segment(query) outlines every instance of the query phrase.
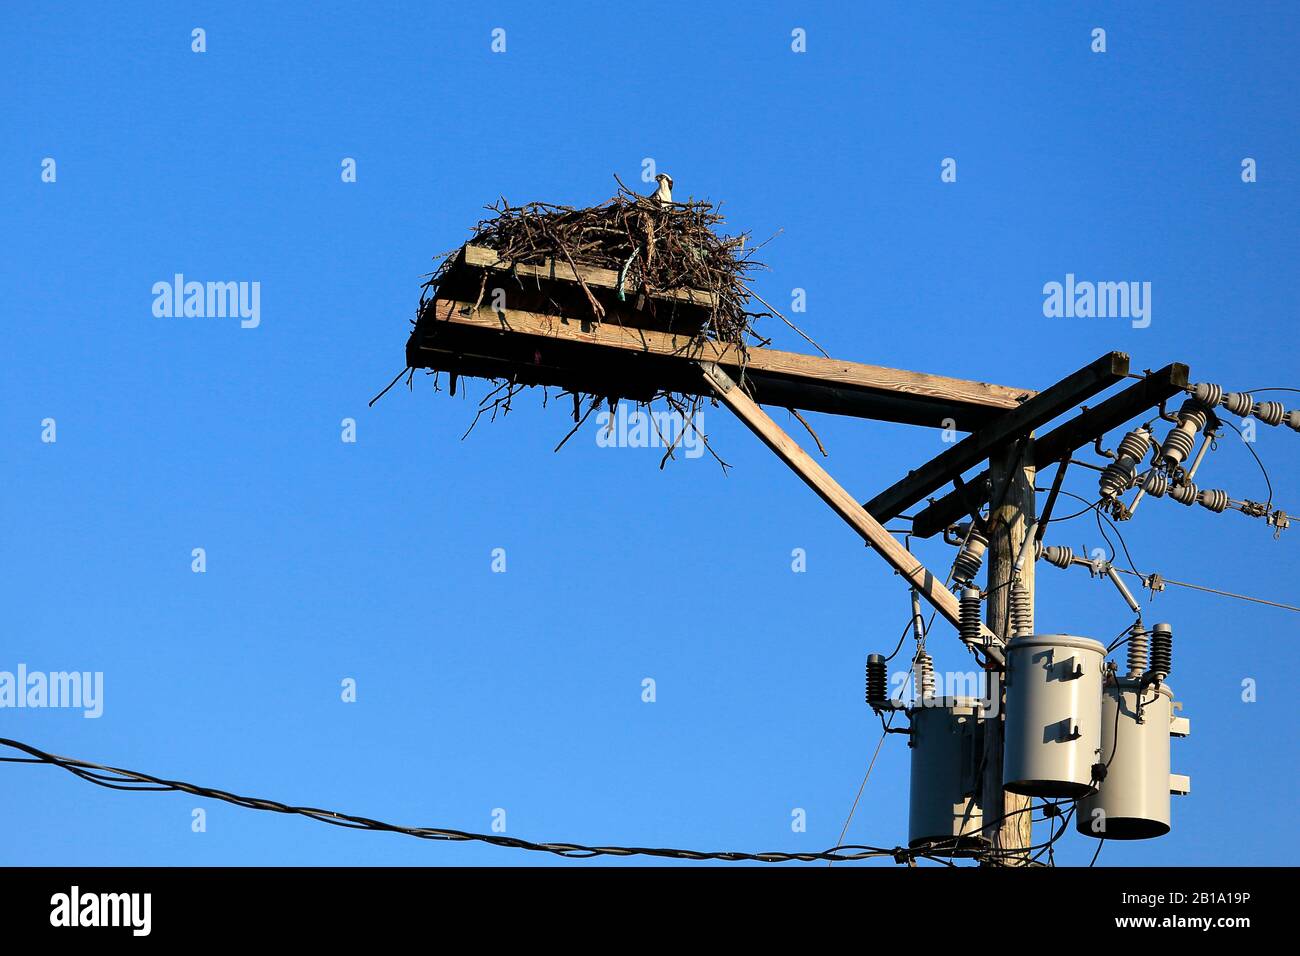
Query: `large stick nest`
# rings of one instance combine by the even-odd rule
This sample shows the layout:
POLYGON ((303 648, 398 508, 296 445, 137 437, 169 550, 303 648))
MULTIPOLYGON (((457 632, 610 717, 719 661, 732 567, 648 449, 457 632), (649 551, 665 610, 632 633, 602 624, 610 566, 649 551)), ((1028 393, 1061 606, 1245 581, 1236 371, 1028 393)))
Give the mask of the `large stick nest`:
MULTIPOLYGON (((767 305, 749 289, 750 274, 765 267, 754 259, 750 233, 719 234, 724 221, 718 206, 706 201, 662 203, 631 191, 619 180, 619 191, 603 204, 581 208, 538 202, 513 206, 504 197, 486 209, 493 213, 475 226, 470 243, 494 250, 503 261, 518 263, 567 262, 570 266, 609 269, 619 274, 617 300, 642 302, 651 312, 673 308, 663 295, 684 290, 710 293, 711 302, 697 309, 705 316, 689 333, 737 347, 743 360, 746 346, 769 344, 754 331, 754 321, 775 311, 750 311, 751 300, 767 305)), ((460 249, 449 252, 423 285, 419 315, 455 275, 460 249)), ((526 386, 506 379, 483 399, 474 420, 508 413, 513 397, 526 386)), ((618 397, 572 393, 575 426, 561 446, 603 402, 614 408, 618 397)), ((654 396, 691 423, 700 406, 701 397, 664 391, 654 396)), ((605 321, 609 290, 596 294, 584 283, 580 283, 594 321, 605 321)), ((488 280, 485 270, 475 307, 481 304, 488 280)), ((674 454, 670 445, 665 461, 674 454)))
MULTIPOLYGON (((677 290, 696 290, 711 293, 714 302, 702 333, 713 339, 743 348, 751 340, 765 344, 753 331, 753 320, 764 314, 748 310, 753 295, 747 286, 751 272, 765 267, 753 259, 749 232, 726 236, 715 231, 725 220, 715 205, 706 201, 662 203, 630 191, 620 183, 619 193, 602 205, 580 208, 537 202, 512 207, 504 197, 488 208, 493 214, 476 225, 471 242, 494 250, 506 261, 538 263, 548 259, 617 271, 623 284, 619 294, 638 293, 650 299, 677 290)), ((438 286, 456 260, 453 251, 427 281, 421 301, 437 297, 438 286)), ((587 292, 596 321, 604 319, 603 305, 587 292)))

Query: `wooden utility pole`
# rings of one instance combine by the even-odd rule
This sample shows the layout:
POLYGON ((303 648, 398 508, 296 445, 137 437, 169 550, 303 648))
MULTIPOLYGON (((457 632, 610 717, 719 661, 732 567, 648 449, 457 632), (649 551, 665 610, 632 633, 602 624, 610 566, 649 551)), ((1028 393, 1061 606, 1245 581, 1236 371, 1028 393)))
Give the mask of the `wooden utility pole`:
MULTIPOLYGON (((1031 534, 1036 515, 1032 437, 1012 443, 990 459, 990 474, 994 497, 990 507, 986 620, 989 630, 1010 641, 1010 605, 1014 564, 1027 534, 1031 534)), ((1003 788, 1003 729, 1005 725, 1005 700, 1001 674, 989 673, 990 695, 999 701, 997 717, 985 720, 985 773, 983 782, 985 835, 995 850, 1014 851, 1032 847, 1031 798, 1007 792, 1003 788)), ((1034 602, 1034 561, 1031 555, 1019 572, 1019 580, 1028 595, 1031 616, 1034 602)), ((997 861, 1003 865, 1020 865, 1027 859, 1022 856, 1002 856, 997 861)))

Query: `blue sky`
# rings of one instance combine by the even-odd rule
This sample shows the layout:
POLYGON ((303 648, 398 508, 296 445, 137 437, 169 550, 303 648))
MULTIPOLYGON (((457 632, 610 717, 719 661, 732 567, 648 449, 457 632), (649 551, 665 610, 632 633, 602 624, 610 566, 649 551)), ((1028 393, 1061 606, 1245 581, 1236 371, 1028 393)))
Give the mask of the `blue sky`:
MULTIPOLYGON (((497 197, 588 204, 637 179, 646 156, 675 177, 677 195, 722 201, 731 225, 772 241, 757 289, 774 303, 808 290, 802 324, 833 356, 1040 389, 1112 348, 1131 352, 1135 369, 1187 361, 1194 378, 1236 387, 1299 386, 1294 349, 1300 140, 1293 72, 1300 17, 1294 6, 963 4, 661 4, 618 9, 609 4, 369 4, 29 5, 1 15, 0 287, 7 309, 0 414, 4 468, 0 669, 103 671, 104 716, 59 709, 0 710, 0 732, 49 750, 245 793, 404 823, 486 831, 504 807, 508 834, 529 839, 753 850, 833 846, 880 732, 862 701, 863 655, 891 648, 908 616, 906 594, 883 564, 723 409, 705 413, 729 477, 707 457, 659 467, 654 450, 598 448, 591 428, 552 455, 569 422, 537 397, 461 442, 484 382, 455 399, 417 383, 365 406, 398 369, 423 275, 497 197), (151 286, 174 276, 261 283, 261 322, 153 316, 151 286), (1152 283, 1152 322, 1042 316, 1042 286, 1065 277, 1152 283), (1107 30, 1106 53, 1089 51, 1093 27, 1107 30), (506 548, 507 573, 491 573, 492 549, 506 548), (957 160, 957 182, 940 182, 940 161, 957 160), (807 53, 791 52, 793 28, 807 30, 807 53), (1244 157, 1257 160, 1258 182, 1241 182, 1244 157), (806 549, 807 573, 791 572, 792 549, 806 549), (340 181, 343 158, 356 159, 357 182, 340 181), (357 702, 340 701, 342 679, 356 680, 357 702), (807 832, 791 832, 792 809, 807 811, 807 832), (643 678, 657 681, 657 702, 641 702, 643 678), (206 53, 191 52, 193 28, 206 29, 206 53), (506 53, 490 52, 495 27, 506 29, 506 53)), ((1174 770, 1192 775, 1193 794, 1174 803, 1174 832, 1157 841, 1105 847, 1102 864, 1290 863, 1296 830, 1259 806, 1296 783, 1290 690, 1298 678, 1295 614, 1172 588, 1147 613, 1176 625, 1175 686, 1194 734, 1174 744, 1174 770), (1258 701, 1241 701, 1243 679, 1258 681, 1258 701)), ((0 768, 1 864, 580 864, 501 849, 351 832, 175 795, 110 793, 47 767, 0 768), (191 832, 193 807, 207 808, 207 832, 191 832)), ((1294 603, 1295 529, 1277 541, 1263 523, 1152 500, 1123 530, 1140 570, 1294 603)), ((818 417, 831 471, 863 500, 944 448, 937 431, 818 417)), ((1104 582, 1041 567, 1039 628, 1108 638, 1128 615, 1104 582)), ((906 840, 907 746, 891 737, 858 806, 848 840, 890 846, 906 840)), ((1281 507, 1300 510, 1300 435, 1261 426, 1257 444, 1281 507)), ((1234 437, 1208 459, 1201 483, 1264 499, 1260 470, 1234 437)), ((937 624, 930 644, 941 670, 968 667, 951 631, 937 624)), ((1098 547, 1096 524, 1082 518, 1051 530, 1048 542, 1098 547)), ((1095 844, 1070 834, 1057 860, 1087 863, 1095 844)), ((917 549, 932 566, 946 569, 952 551, 933 541, 917 549)), ((1077 469, 1066 486, 1093 500, 1094 476, 1077 469)), ((778 346, 801 347, 781 326, 768 328, 778 346)))

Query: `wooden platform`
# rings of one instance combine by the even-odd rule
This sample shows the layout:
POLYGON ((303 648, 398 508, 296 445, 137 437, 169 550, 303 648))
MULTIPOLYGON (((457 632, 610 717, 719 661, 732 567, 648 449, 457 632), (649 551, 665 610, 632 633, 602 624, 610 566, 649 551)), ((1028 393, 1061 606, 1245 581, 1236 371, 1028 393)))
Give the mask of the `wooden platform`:
MULTIPOLYGON (((517 276, 525 279, 576 283, 580 277, 589 287, 605 290, 616 290, 620 289, 619 274, 614 270, 595 267, 570 265, 567 261, 545 258, 537 262, 516 262, 503 258, 493 249, 468 243, 461 251, 459 263, 464 266, 517 276)), ((651 298, 709 307, 714 304, 714 296, 707 291, 684 288, 661 291, 651 298)), ((629 286, 626 291, 635 296, 637 291, 629 286)))
MULTIPOLYGON (((694 359, 714 361, 739 378, 742 359, 736 349, 687 335, 620 325, 611 318, 597 325, 579 308, 557 315, 512 308, 497 313, 483 304, 475 311, 470 300, 443 298, 429 304, 407 343, 407 362, 411 367, 437 369, 464 376, 503 378, 643 401, 664 388, 688 394, 703 393, 694 359)), ((772 406, 937 427, 951 418, 962 431, 974 430, 1035 395, 1029 390, 770 349, 749 349, 744 374, 747 389, 757 402, 772 406)))

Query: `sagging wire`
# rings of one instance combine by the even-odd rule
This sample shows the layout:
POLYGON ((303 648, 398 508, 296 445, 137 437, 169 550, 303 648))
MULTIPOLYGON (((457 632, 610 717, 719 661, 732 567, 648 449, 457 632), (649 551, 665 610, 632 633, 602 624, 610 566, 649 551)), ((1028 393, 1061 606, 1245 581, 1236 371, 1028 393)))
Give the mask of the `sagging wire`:
POLYGON ((838 845, 823 851, 787 852, 700 851, 687 849, 616 846, 591 846, 573 843, 537 843, 500 834, 484 834, 437 827, 408 827, 324 809, 290 805, 267 799, 236 795, 230 792, 49 753, 28 744, 7 738, 0 738, 0 745, 25 753, 29 757, 2 757, 0 762, 51 765, 67 771, 86 781, 115 790, 173 791, 221 801, 246 808, 307 817, 315 821, 345 828, 395 833, 428 840, 462 842, 480 842, 495 846, 541 852, 574 859, 585 859, 602 856, 646 856, 696 861, 759 862, 769 863, 830 861, 839 862, 888 857, 899 863, 910 863, 919 858, 946 861, 925 851, 902 847, 886 848, 863 845, 838 845))

